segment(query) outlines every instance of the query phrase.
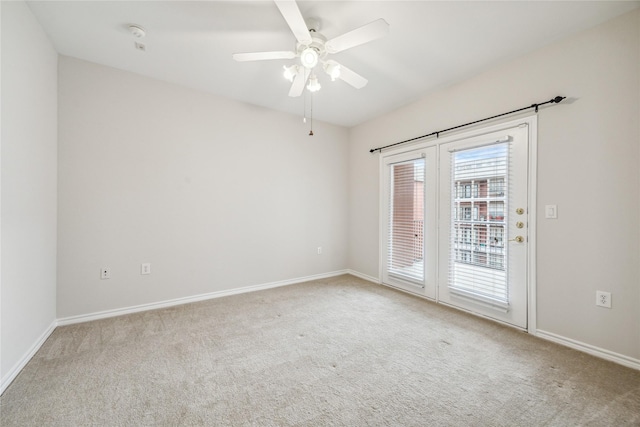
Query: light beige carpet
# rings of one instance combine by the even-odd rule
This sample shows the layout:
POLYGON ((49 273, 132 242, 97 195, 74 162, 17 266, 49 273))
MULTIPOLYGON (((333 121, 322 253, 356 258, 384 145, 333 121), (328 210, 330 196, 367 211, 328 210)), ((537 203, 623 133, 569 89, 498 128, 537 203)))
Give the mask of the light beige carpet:
POLYGON ((146 425, 269 426, 578 426, 640 426, 640 372, 529 336, 524 333, 349 276, 340 277, 58 328, 0 399, 1 426, 142 426, 146 425))

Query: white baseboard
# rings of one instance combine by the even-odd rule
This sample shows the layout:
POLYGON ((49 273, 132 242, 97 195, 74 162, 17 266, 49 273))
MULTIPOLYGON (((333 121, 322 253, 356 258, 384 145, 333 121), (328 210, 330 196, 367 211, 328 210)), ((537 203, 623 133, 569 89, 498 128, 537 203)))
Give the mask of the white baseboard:
POLYGON ((58 319, 58 325, 62 326, 118 316, 179 305, 239 294, 263 290, 300 283, 332 277, 349 273, 347 269, 332 272, 302 277, 280 281, 220 291, 163 301, 122 308, 91 313, 67 317, 58 319))
POLYGON ((381 282, 379 278, 367 275, 354 270, 348 269, 346 272, 349 274, 374 283, 376 284, 380 284, 381 282))
POLYGON ((640 360, 636 359, 617 353, 588 344, 568 338, 549 332, 537 329, 535 335, 546 340, 554 342, 567 347, 610 361, 614 362, 633 369, 640 370, 640 360))
POLYGON ((16 364, 0 381, 0 395, 2 395, 7 388, 31 359, 49 337, 55 329, 57 325, 57 321, 54 320, 51 324, 36 341, 23 357, 16 364))

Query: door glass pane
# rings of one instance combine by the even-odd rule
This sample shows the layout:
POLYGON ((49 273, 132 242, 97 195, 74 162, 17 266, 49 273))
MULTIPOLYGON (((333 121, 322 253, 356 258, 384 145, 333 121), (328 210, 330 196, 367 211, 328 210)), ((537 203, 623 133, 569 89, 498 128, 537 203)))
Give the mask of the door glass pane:
POLYGON ((452 189, 451 194, 451 236, 449 260, 449 287, 452 292, 462 294, 469 297, 507 305, 509 301, 506 265, 506 247, 504 243, 506 236, 506 203, 505 190, 508 183, 508 142, 493 145, 451 152, 452 189))
POLYGON ((423 158, 390 165, 390 177, 391 181, 389 198, 388 253, 387 265, 389 274, 400 278, 418 282, 421 286, 424 278, 424 193, 425 160, 423 158))

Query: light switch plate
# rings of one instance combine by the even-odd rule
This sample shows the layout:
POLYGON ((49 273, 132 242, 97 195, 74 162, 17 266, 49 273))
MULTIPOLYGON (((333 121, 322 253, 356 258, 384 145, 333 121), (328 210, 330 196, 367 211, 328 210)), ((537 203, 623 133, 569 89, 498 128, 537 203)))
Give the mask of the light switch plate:
POLYGON ((545 205, 545 218, 550 219, 557 219, 557 205, 545 205))
POLYGON ((146 275, 151 274, 151 264, 149 263, 142 263, 141 266, 140 274, 142 275, 146 275))

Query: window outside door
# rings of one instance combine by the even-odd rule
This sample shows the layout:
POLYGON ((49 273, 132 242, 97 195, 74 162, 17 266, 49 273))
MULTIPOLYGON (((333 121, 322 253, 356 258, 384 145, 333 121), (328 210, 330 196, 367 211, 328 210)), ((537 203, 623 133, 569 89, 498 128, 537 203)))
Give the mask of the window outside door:
POLYGON ((440 145, 440 230, 439 253, 440 257, 438 291, 439 301, 523 328, 527 327, 528 185, 528 131, 526 127, 518 127, 491 134, 474 137, 440 145))
POLYGON ((383 203, 381 215, 384 240, 381 244, 382 248, 381 261, 383 268, 383 283, 435 299, 436 285, 436 227, 435 188, 434 183, 437 178, 436 147, 431 147, 427 149, 385 158, 382 177, 383 203))

